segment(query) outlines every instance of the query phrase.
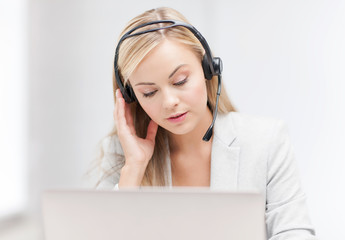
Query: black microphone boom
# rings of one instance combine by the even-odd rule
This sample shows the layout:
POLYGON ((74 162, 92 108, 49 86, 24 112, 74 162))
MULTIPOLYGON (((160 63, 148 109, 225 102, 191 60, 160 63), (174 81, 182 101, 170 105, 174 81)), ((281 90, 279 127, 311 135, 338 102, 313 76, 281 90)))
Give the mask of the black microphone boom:
POLYGON ((213 120, 210 126, 203 137, 202 140, 207 141, 209 141, 212 135, 213 131, 213 129, 217 114, 218 110, 218 106, 219 98, 221 91, 221 74, 219 74, 218 77, 218 86, 217 90, 216 105, 213 114, 213 120))

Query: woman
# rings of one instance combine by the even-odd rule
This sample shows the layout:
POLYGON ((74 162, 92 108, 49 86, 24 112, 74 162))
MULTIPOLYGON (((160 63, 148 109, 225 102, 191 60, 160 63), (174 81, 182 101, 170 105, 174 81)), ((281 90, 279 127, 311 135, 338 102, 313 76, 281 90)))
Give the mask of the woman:
POLYGON ((315 239, 314 230, 308 219, 304 194, 300 187, 297 169, 285 124, 276 120, 242 114, 235 111, 223 87, 217 105, 217 95, 220 91, 221 62, 219 58, 212 58, 206 42, 196 30, 192 28, 181 14, 170 8, 158 8, 146 12, 131 20, 121 35, 115 56, 115 75, 114 82, 115 104, 114 118, 116 123, 113 131, 103 142, 103 154, 101 163, 103 175, 99 182, 99 188, 109 188, 114 189, 126 187, 145 186, 206 186, 212 189, 223 189, 235 191, 260 191, 266 197, 266 214, 267 234, 270 239, 315 239))

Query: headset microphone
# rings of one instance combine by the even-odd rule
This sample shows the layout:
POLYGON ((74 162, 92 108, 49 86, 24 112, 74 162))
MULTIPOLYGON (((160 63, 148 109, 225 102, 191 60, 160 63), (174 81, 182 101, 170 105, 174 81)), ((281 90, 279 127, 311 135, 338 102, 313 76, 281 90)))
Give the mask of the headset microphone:
POLYGON ((213 131, 214 124, 216 119, 218 108, 219 97, 221 92, 221 75, 218 75, 218 86, 217 90, 216 105, 213 114, 213 118, 212 122, 210 126, 206 132, 202 139, 205 141, 209 141, 212 135, 213 131))
POLYGON ((114 69, 116 82, 126 102, 129 103, 136 101, 136 98, 133 90, 129 84, 124 85, 121 79, 118 67, 118 61, 119 49, 121 44, 125 39, 147 33, 160 30, 179 26, 186 28, 193 33, 195 37, 199 40, 203 47, 205 51, 205 53, 201 62, 205 78, 205 79, 210 80, 215 76, 218 76, 218 85, 217 92, 216 105, 213 114, 213 119, 211 124, 202 139, 205 141, 209 141, 212 135, 213 131, 214 124, 216 119, 218 108, 218 103, 221 90, 221 83, 222 61, 219 57, 212 57, 211 51, 207 42, 197 29, 191 25, 187 23, 175 20, 159 20, 145 23, 134 28, 125 33, 120 39, 115 51, 114 65, 114 69), (162 23, 171 24, 164 26, 145 30, 133 33, 134 31, 149 25, 157 24, 162 23))

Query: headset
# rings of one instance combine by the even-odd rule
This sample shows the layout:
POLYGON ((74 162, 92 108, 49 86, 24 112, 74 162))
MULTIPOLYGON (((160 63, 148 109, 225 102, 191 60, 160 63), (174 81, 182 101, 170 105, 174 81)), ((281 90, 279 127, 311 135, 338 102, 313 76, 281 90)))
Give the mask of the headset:
POLYGON ((187 23, 175 20, 159 20, 145 23, 133 28, 124 34, 120 39, 117 46, 115 51, 114 66, 115 78, 118 86, 121 92, 123 97, 127 103, 131 103, 137 101, 136 97, 132 88, 129 84, 124 85, 121 80, 119 71, 118 66, 118 58, 120 46, 123 41, 128 38, 152 32, 160 30, 165 29, 176 27, 183 27, 187 29, 194 34, 195 37, 199 40, 203 47, 205 51, 201 64, 204 74, 206 80, 211 80, 213 76, 218 76, 218 85, 217 92, 216 105, 213 114, 213 120, 210 126, 203 137, 203 141, 209 141, 212 135, 214 125, 217 113, 218 107, 218 103, 221 90, 221 75, 223 67, 222 64, 222 60, 218 57, 212 57, 211 51, 209 45, 205 39, 196 28, 191 25, 187 23), (133 33, 135 31, 146 26, 151 25, 158 24, 161 23, 170 24, 164 26, 145 30, 133 33))

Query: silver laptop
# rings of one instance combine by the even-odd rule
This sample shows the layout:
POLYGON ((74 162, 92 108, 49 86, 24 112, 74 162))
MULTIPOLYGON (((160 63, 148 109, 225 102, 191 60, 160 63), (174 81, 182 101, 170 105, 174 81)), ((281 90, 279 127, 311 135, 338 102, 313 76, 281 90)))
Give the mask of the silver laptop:
POLYGON ((138 190, 102 191, 75 190, 63 191, 47 191, 43 193, 43 213, 45 240, 139 240, 189 240, 193 239, 204 240, 227 240, 231 239, 242 240, 266 240, 265 214, 265 204, 261 195, 256 193, 239 193, 219 191, 211 191, 207 189, 191 188, 143 188, 138 190))

